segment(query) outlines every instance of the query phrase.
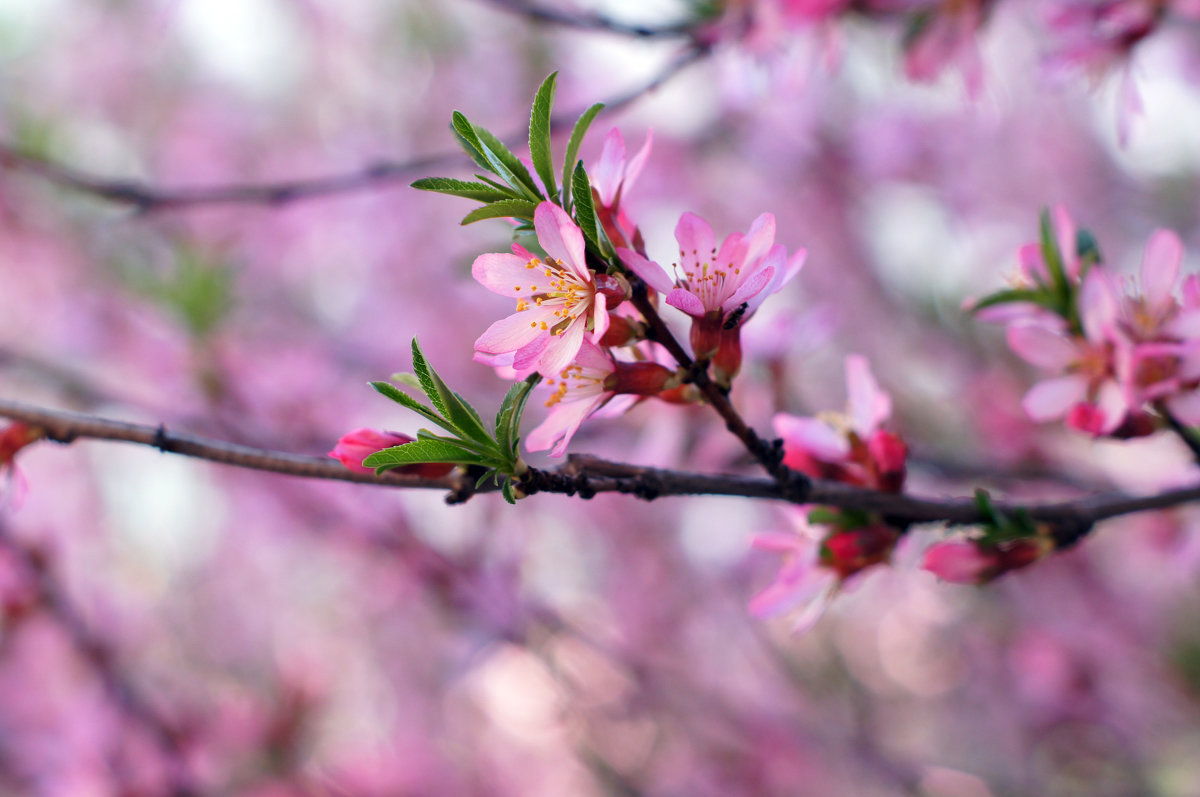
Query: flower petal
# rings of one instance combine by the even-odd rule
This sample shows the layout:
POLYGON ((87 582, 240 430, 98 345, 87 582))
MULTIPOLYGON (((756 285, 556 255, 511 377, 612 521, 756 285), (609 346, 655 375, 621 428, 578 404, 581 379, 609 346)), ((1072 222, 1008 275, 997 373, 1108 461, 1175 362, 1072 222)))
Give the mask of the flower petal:
POLYGON ((530 451, 540 451, 551 449, 550 456, 558 457, 564 454, 571 439, 582 423, 594 409, 598 408, 610 394, 605 393, 597 396, 591 401, 583 401, 563 402, 555 406, 543 422, 529 433, 525 440, 525 448, 530 451))
POLYGON ((602 204, 607 207, 611 207, 624 178, 626 153, 624 139, 618 128, 612 128, 605 137, 599 159, 594 167, 589 170, 592 180, 591 185, 596 190, 602 204))
POLYGON ((798 449, 825 462, 843 462, 850 453, 850 446, 844 435, 818 419, 809 417, 801 417, 780 413, 773 418, 773 427, 776 433, 784 439, 785 451, 792 448, 798 449))
POLYGON ((1183 254, 1183 247, 1178 235, 1171 230, 1159 229, 1154 232, 1147 244, 1143 257, 1140 276, 1143 295, 1151 307, 1160 308, 1165 304, 1173 301, 1173 290, 1178 277, 1183 254))
POLYGON ((617 253, 625 265, 652 288, 660 293, 665 294, 674 289, 674 282, 663 268, 658 264, 648 260, 638 253, 626 248, 618 248, 617 253))
POLYGON ((545 293, 551 289, 550 279, 545 276, 545 269, 528 267, 533 260, 506 253, 482 254, 475 259, 472 268, 472 275, 480 284, 501 295, 516 298, 527 297, 537 293, 545 293))
POLYGON ((707 310, 701 300, 693 294, 681 288, 677 288, 670 291, 665 298, 666 303, 694 317, 699 318, 704 316, 707 310))
POLYGON ((1019 322, 1008 327, 1006 335, 1009 347, 1027 362, 1050 370, 1061 371, 1079 358, 1079 352, 1075 343, 1058 329, 1035 322, 1019 322))
POLYGON ((861 355, 849 355, 846 359, 846 372, 849 412, 854 429, 864 441, 891 415, 892 405, 890 395, 881 389, 871 371, 869 361, 861 355))
POLYGON ((1053 420, 1063 416, 1075 404, 1086 399, 1087 385, 1083 376, 1070 375, 1041 381, 1031 388, 1022 401, 1022 405, 1027 415, 1035 421, 1042 422, 1053 420))
POLYGON ((554 376, 558 374, 574 361, 584 341, 585 319, 581 316, 570 323, 560 335, 551 335, 538 362, 538 372, 545 376, 554 376))
POLYGON ((539 242, 550 257, 560 260, 583 280, 590 282, 591 277, 586 265, 583 235, 580 229, 563 209, 551 202, 545 201, 538 205, 534 217, 535 228, 539 242))
POLYGON ((1098 342, 1104 339, 1109 329, 1116 321, 1119 310, 1116 287, 1101 269, 1091 269, 1084 280, 1080 291, 1079 302, 1080 317, 1085 336, 1089 341, 1098 342))
POLYGON ((475 342, 475 349, 488 354, 497 354, 521 349, 538 337, 547 333, 541 327, 541 320, 553 320, 552 310, 543 311, 539 308, 534 307, 529 310, 516 313, 493 323, 475 342))

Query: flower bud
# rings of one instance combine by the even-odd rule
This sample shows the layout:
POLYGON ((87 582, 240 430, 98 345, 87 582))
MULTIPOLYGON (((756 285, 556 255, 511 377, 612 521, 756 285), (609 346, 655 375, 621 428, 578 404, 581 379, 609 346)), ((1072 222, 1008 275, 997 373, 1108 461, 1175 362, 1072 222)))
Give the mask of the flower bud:
POLYGON ((723 315, 718 311, 709 313, 700 317, 693 317, 690 335, 690 341, 694 357, 698 359, 710 359, 720 350, 723 334, 723 315))
POLYGON ((609 325, 604 335, 598 343, 603 348, 608 348, 625 346, 644 338, 645 333, 644 326, 639 322, 626 316, 609 312, 609 325))
POLYGON ((844 579, 870 566, 887 561, 898 538, 896 530, 881 524, 877 524, 860 528, 836 532, 824 541, 822 551, 822 563, 834 570, 844 579))
MULTIPOLYGON (((361 462, 371 455, 385 449, 413 442, 415 438, 399 433, 382 431, 366 428, 358 428, 342 436, 335 447, 328 455, 337 459, 349 470, 360 473, 374 474, 374 469, 364 466, 361 462)), ((403 466, 393 469, 401 473, 412 474, 428 478, 438 478, 450 472, 454 466, 449 463, 423 463, 403 466)))
POLYGON ((925 551, 921 564, 921 568, 929 571, 944 581, 961 584, 982 584, 994 576, 1000 567, 1000 558, 995 550, 984 550, 978 543, 970 541, 947 541, 933 544, 925 551))
POLYGON ((880 429, 874 432, 868 442, 868 451, 879 489, 888 492, 899 492, 903 486, 906 474, 907 445, 902 438, 891 432, 880 429))
POLYGON ((679 386, 680 376, 674 371, 656 363, 646 362, 627 363, 623 362, 614 362, 615 370, 604 380, 604 390, 618 394, 628 394, 644 396, 655 396, 663 391, 679 386))
POLYGON ((45 437, 45 431, 37 427, 21 422, 12 422, 0 432, 0 467, 11 466, 18 451, 30 444, 45 437))
POLYGON ((597 293, 603 295, 606 299, 606 307, 611 310, 629 298, 631 294, 631 289, 627 280, 620 273, 615 275, 596 273, 594 277, 594 282, 597 293))

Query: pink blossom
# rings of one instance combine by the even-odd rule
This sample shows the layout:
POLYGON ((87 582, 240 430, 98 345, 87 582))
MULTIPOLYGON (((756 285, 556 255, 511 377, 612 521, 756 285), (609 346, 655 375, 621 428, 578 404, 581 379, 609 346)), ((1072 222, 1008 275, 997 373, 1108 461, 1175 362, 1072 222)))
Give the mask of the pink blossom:
POLYGON ((648 158, 652 146, 653 132, 649 130, 642 148, 630 159, 626 158, 625 140, 618 128, 612 128, 605 137, 600 157, 595 167, 589 171, 592 186, 597 193, 601 205, 610 208, 618 206, 621 198, 632 186, 641 172, 648 158))
POLYGON ((983 71, 976 36, 983 21, 982 0, 968 0, 964 2, 947 2, 941 5, 929 20, 908 41, 905 56, 905 73, 911 80, 929 82, 938 78, 947 67, 955 64, 961 71, 969 96, 973 98, 978 97, 983 81, 983 71))
MULTIPOLYGON (((349 470, 360 473, 375 473, 374 469, 367 467, 362 464, 367 457, 385 449, 413 442, 414 438, 400 433, 383 431, 367 428, 357 428, 343 435, 328 455, 338 460, 349 470)), ((443 463, 428 463, 404 466, 394 469, 401 473, 409 473, 434 478, 446 475, 454 465, 443 463)))
POLYGON ((748 608, 751 614, 760 618, 774 617, 793 611, 799 612, 793 628, 798 633, 807 630, 818 620, 836 591, 839 582, 836 572, 820 565, 820 553, 823 531, 809 524, 803 510, 797 509, 788 513, 794 527, 793 532, 777 531, 755 535, 751 542, 753 548, 782 556, 780 567, 773 581, 750 601, 748 608))
POLYGON ((539 243, 548 256, 544 261, 515 243, 512 253, 483 254, 474 261, 472 273, 476 280, 494 292, 518 299, 514 314, 491 325, 475 342, 475 349, 485 355, 514 354, 514 366, 519 373, 534 370, 546 376, 555 375, 574 360, 590 326, 593 341, 598 341, 607 329, 608 319, 605 293, 597 290, 596 280, 586 264, 582 231, 562 209, 550 202, 543 202, 535 209, 534 224, 539 243))
MULTIPOLYGON (((650 362, 619 362, 599 346, 584 340, 576 360, 555 376, 545 378, 544 384, 553 391, 544 404, 552 410, 546 419, 527 436, 526 446, 529 451, 550 450, 550 456, 563 456, 571 439, 583 421, 618 395, 652 396, 679 383, 673 371, 659 364, 650 362)), ((622 410, 633 404, 632 400, 621 405, 622 410)))
POLYGON ((846 359, 848 406, 845 414, 823 413, 817 417, 801 417, 780 413, 773 420, 774 431, 784 440, 784 463, 789 467, 817 478, 830 479, 895 491, 901 489, 904 478, 907 447, 900 437, 882 428, 891 416, 892 404, 889 394, 880 388, 865 357, 850 354, 846 359))
POLYGON ((679 261, 672 264, 675 275, 674 281, 662 267, 629 249, 619 248, 618 253, 627 266, 655 290, 666 295, 666 303, 693 317, 690 339, 695 357, 713 360, 717 381, 727 386, 741 366, 740 326, 751 317, 766 298, 779 290, 799 272, 805 260, 806 250, 800 249, 789 258, 783 245, 775 243, 775 217, 769 213, 762 214, 754 222, 746 235, 735 233, 728 236, 718 250, 712 228, 696 214, 684 213, 677 225, 675 235, 679 248, 679 261))
MULTIPOLYGON (((1078 254, 1076 225, 1066 208, 1059 204, 1053 208, 1050 215, 1055 243, 1066 279, 1073 284, 1078 283, 1083 273, 1083 260, 1078 254)), ((1021 246, 1017 253, 1018 261, 1017 270, 1007 278, 1011 288, 1017 289, 1036 290, 1046 288, 1052 284, 1051 271, 1045 260, 1041 242, 1031 242, 1021 246)), ((1056 318, 1055 314, 1042 306, 1028 302, 1008 302, 984 308, 977 313, 977 317, 985 321, 996 323, 1006 323, 1021 319, 1036 318, 1056 318)), ((966 310, 972 309, 975 300, 970 300, 963 305, 966 310)))

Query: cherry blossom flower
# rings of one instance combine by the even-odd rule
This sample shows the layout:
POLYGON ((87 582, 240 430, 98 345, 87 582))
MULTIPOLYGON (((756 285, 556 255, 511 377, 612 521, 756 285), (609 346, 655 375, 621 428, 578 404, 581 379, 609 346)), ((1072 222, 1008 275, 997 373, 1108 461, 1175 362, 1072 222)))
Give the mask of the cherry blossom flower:
POLYGON ((1141 422, 1146 404, 1159 403, 1185 424, 1200 424, 1200 284, 1194 276, 1186 281, 1181 292, 1177 287, 1183 248, 1175 233, 1161 229, 1153 234, 1143 256, 1139 284, 1128 282, 1122 287, 1098 267, 1088 272, 1078 293, 1079 330, 1074 332, 1063 319, 1042 317, 1019 319, 1008 328, 1007 339, 1012 350, 1031 363, 1059 374, 1035 384, 1022 403, 1029 417, 1042 422, 1065 416, 1068 426, 1096 435, 1148 433, 1153 427, 1141 422))
POLYGON ((776 227, 774 215, 765 212, 755 220, 747 234, 733 233, 717 249, 712 226, 691 212, 682 215, 674 234, 680 247, 679 261, 672 264, 675 275, 674 281, 662 267, 629 249, 618 249, 618 253, 625 264, 655 290, 666 295, 666 303, 693 317, 691 344, 696 358, 713 358, 719 383, 728 384, 741 365, 739 326, 750 318, 766 298, 779 290, 798 273, 805 261, 806 250, 800 249, 789 258, 783 245, 774 243, 776 227))
POLYGON ((678 378, 672 370, 654 362, 622 362, 616 360, 604 350, 588 341, 583 341, 576 360, 556 375, 547 377, 543 384, 553 391, 545 403, 551 410, 546 419, 527 436, 525 445, 530 452, 550 449, 550 456, 563 456, 571 439, 584 420, 619 395, 630 397, 628 401, 619 403, 619 411, 623 411, 633 404, 637 396, 651 396, 678 385, 678 378))
MULTIPOLYGON (((373 468, 367 467, 362 464, 367 457, 385 449, 413 442, 414 438, 400 433, 383 431, 367 428, 357 428, 343 435, 328 455, 338 460, 351 471, 370 474, 375 472, 373 468)), ((447 463, 426 463, 397 467, 394 471, 432 478, 443 476, 450 472, 454 466, 447 463)))
POLYGON ((623 209, 622 200, 627 194, 640 174, 649 156, 653 139, 653 132, 649 130, 643 147, 631 158, 627 159, 624 139, 618 128, 612 128, 605 137, 599 160, 589 174, 597 198, 596 211, 610 239, 618 246, 640 245, 641 239, 637 229, 623 209))
POLYGON ((776 415, 773 421, 774 430, 784 441, 784 465, 816 478, 831 479, 896 492, 902 487, 905 475, 907 447, 901 437, 881 427, 891 418, 892 404, 889 394, 880 388, 865 357, 850 354, 846 359, 848 406, 846 414, 824 413, 816 417, 800 417, 782 413, 776 415))
POLYGON ((473 264, 472 273, 476 280, 494 292, 517 299, 517 308, 514 314, 491 325, 475 342, 475 349, 485 355, 515 354, 513 364, 518 372, 536 371, 546 376, 557 374, 575 359, 590 325, 593 341, 599 341, 608 326, 607 295, 623 296, 623 292, 606 283, 598 289, 596 276, 586 266, 583 233, 564 210, 549 202, 543 202, 535 209, 534 224, 539 243, 548 256, 544 261, 519 245, 513 244, 513 254, 499 253, 480 255, 473 264))
POLYGON ((899 537, 897 530, 879 523, 848 529, 811 524, 803 507, 789 512, 794 532, 772 532, 756 535, 751 541, 751 547, 782 556, 780 568, 773 582, 752 599, 748 608, 755 617, 766 618, 797 611, 793 629, 797 633, 807 630, 818 620, 832 598, 848 581, 872 566, 888 561, 899 537))

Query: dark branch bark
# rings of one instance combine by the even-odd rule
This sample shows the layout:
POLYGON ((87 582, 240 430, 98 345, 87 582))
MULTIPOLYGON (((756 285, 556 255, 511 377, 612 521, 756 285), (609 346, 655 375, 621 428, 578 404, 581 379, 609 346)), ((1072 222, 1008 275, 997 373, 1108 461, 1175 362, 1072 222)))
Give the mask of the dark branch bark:
MULTIPOLYGON (((823 505, 878 513, 898 524, 937 522, 968 524, 983 520, 972 498, 928 498, 880 492, 839 483, 809 480, 793 473, 794 483, 744 475, 696 473, 623 464, 583 455, 572 455, 564 465, 554 470, 532 470, 523 484, 527 493, 546 492, 588 497, 611 492, 634 495, 644 499, 688 495, 719 495, 823 505)), ((435 479, 391 473, 376 475, 353 473, 329 458, 265 450, 171 432, 164 428, 109 420, 79 413, 46 409, 0 398, 0 416, 43 429, 49 439, 67 443, 86 438, 137 443, 165 451, 229 465, 301 477, 353 482, 378 486, 446 490, 450 496, 470 496, 472 479, 458 473, 435 479)), ((1200 500, 1200 484, 1139 497, 1116 493, 1105 493, 1076 500, 1032 505, 996 501, 993 508, 1006 514, 1026 510, 1032 520, 1053 525, 1064 544, 1078 540, 1098 521, 1121 515, 1169 508, 1200 500)), ((478 492, 490 492, 496 489, 486 482, 478 492)))

